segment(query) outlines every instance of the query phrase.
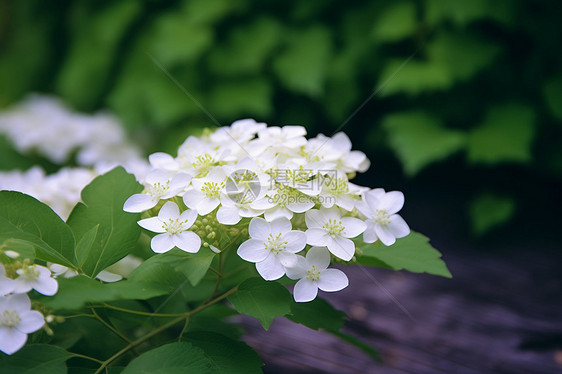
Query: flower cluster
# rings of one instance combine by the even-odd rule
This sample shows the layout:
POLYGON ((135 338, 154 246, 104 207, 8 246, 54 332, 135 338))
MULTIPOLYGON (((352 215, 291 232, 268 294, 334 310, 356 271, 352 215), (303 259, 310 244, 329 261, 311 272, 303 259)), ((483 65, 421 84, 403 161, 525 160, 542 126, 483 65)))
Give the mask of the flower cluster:
POLYGON ((138 225, 157 234, 151 241, 153 252, 162 253, 176 247, 187 252, 195 253, 203 246, 217 252, 229 249, 220 247, 219 236, 232 228, 248 235, 236 250, 241 259, 254 263, 259 274, 266 280, 275 280, 285 276, 297 281, 294 290, 295 301, 302 302, 313 300, 319 289, 328 292, 338 291, 348 286, 348 279, 341 270, 329 268, 331 261, 348 262, 353 260, 356 249, 353 239, 362 235, 363 242, 372 243, 378 240, 387 246, 410 233, 409 227, 397 213, 403 206, 405 196, 399 191, 386 192, 382 189, 370 189, 349 182, 357 172, 365 172, 371 164, 363 152, 353 151, 349 138, 342 132, 330 137, 322 135, 307 140, 305 127, 298 126, 270 127, 250 119, 236 121, 230 126, 207 132, 200 137, 191 136, 180 146, 176 157, 165 153, 154 153, 148 158, 152 168, 142 182, 146 188, 142 193, 131 196, 124 205, 124 210, 130 212, 147 212, 138 225))
POLYGON ((87 115, 71 111, 59 100, 52 97, 33 95, 12 109, 0 113, 0 134, 6 136, 14 145, 19 152, 26 154, 35 152, 47 158, 57 164, 64 164, 76 151, 76 162, 82 166, 91 166, 109 161, 121 164, 126 164, 133 159, 139 159, 140 151, 129 143, 126 138, 123 127, 115 117, 106 113, 87 115))
POLYGON ((39 312, 31 309, 31 302, 28 294, 32 289, 43 295, 52 296, 58 291, 58 283, 52 276, 51 271, 46 267, 32 263, 29 259, 18 261, 19 253, 12 251, 6 250, 0 252, 4 264, 0 262, 0 351, 8 354, 12 354, 20 349, 27 340, 27 334, 34 332, 42 328, 45 322, 43 315, 39 312))

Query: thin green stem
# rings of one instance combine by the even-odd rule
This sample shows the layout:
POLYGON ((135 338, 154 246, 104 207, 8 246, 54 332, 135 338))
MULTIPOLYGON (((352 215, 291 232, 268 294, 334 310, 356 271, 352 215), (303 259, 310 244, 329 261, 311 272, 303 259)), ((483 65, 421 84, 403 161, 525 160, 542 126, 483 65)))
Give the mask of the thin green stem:
POLYGON ((138 311, 130 309, 118 307, 110 304, 104 303, 104 304, 93 307, 102 307, 119 311, 127 313, 145 316, 154 317, 158 317, 167 318, 184 316, 186 314, 184 313, 158 313, 146 312, 138 311))
POLYGON ((96 362, 100 364, 103 364, 103 361, 92 357, 76 353, 68 352, 74 357, 81 358, 96 362))
POLYGON ((178 341, 182 341, 181 340, 189 324, 190 318, 189 316, 185 318, 185 322, 183 327, 178 337, 178 341))
POLYGON ((106 360, 101 363, 101 365, 95 373, 98 374, 112 362, 130 350, 161 332, 166 330, 181 321, 188 318, 197 313, 224 299, 238 290, 238 285, 225 293, 208 302, 203 304, 196 308, 165 324, 157 328, 145 335, 135 340, 106 360))
POLYGON ((101 323, 107 328, 127 343, 131 344, 131 340, 129 339, 120 332, 110 324, 103 319, 96 311, 95 308, 91 307, 91 310, 96 319, 101 323))

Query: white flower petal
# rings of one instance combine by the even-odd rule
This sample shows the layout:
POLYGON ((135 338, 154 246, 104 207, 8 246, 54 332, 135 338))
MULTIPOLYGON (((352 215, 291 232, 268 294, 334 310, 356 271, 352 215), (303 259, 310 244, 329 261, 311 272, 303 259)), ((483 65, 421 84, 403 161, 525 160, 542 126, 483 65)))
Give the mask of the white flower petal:
POLYGON ((298 255, 296 255, 297 259, 297 263, 293 266, 289 267, 286 267, 286 273, 289 278, 295 280, 300 279, 307 276, 307 270, 309 267, 308 261, 302 256, 298 255))
POLYGON ((263 261, 271 252, 265 248, 264 241, 257 239, 249 239, 241 244, 237 251, 238 255, 243 259, 249 262, 255 262, 255 263, 263 261))
POLYGON ((162 152, 158 152, 150 155, 149 156, 149 162, 152 167, 159 169, 168 169, 173 168, 173 167, 176 163, 173 157, 170 155, 166 153, 162 152))
POLYGON ((175 220, 175 219, 179 218, 180 213, 179 208, 176 203, 169 201, 163 205, 158 214, 158 218, 161 220, 167 221, 169 219, 175 220))
POLYGON ((270 222, 270 229, 272 234, 276 235, 280 233, 282 234, 287 232, 291 230, 292 228, 291 222, 288 219, 284 218, 280 218, 270 222))
POLYGON ((331 259, 330 254, 326 247, 311 247, 308 251, 306 258, 309 264, 315 266, 318 270, 322 270, 326 269, 329 265, 331 259))
POLYGON ((276 255, 276 257, 283 267, 293 267, 297 265, 298 257, 294 253, 286 252, 288 251, 283 251, 276 255))
POLYGON ((193 232, 189 231, 185 231, 172 236, 172 239, 175 246, 182 250, 186 252, 193 253, 197 253, 201 246, 201 239, 198 235, 193 232))
POLYGON ((355 206, 359 212, 368 218, 372 218, 373 217, 375 213, 371 210, 370 206, 366 203, 365 198, 363 200, 356 202, 355 206))
POLYGON ((307 242, 307 236, 303 231, 293 230, 288 232, 282 236, 283 240, 287 242, 285 250, 291 253, 296 253, 301 251, 305 246, 307 242))
POLYGON ((15 285, 13 280, 9 278, 0 275, 0 296, 3 296, 13 292, 15 285))
POLYGON ((345 238, 341 237, 337 237, 334 239, 329 241, 327 245, 329 251, 337 257, 346 261, 351 260, 355 253, 355 246, 352 240, 345 238))
POLYGON ((44 324, 44 317, 40 312, 31 310, 20 313, 19 316, 21 319, 20 323, 15 327, 21 332, 27 334, 34 332, 40 329, 44 324))
POLYGON ((175 247, 172 237, 166 233, 163 234, 159 234, 152 238, 151 242, 151 246, 152 250, 156 253, 163 253, 168 251, 175 247))
POLYGON ((303 196, 303 200, 305 200, 306 201, 292 202, 287 204, 286 207, 291 211, 295 213, 301 213, 309 211, 315 204, 310 199, 303 196))
POLYGON ((375 230, 375 223, 374 225, 372 221, 366 221, 367 227, 363 234, 363 241, 366 243, 373 243, 378 240, 378 237, 375 230))
POLYGON ((21 332, 15 328, 0 327, 0 351, 10 355, 22 348, 27 340, 27 335, 21 332))
POLYGON ((58 283, 55 279, 48 277, 41 277, 33 286, 34 289, 38 292, 44 295, 49 296, 53 296, 58 290, 58 283))
POLYGON ((293 212, 288 209, 284 207, 276 207, 265 211, 264 216, 267 221, 270 222, 278 218, 284 217, 285 218, 289 219, 289 220, 293 218, 293 212))
POLYGON ((238 223, 241 219, 241 218, 238 212, 238 209, 234 208, 228 208, 224 206, 221 206, 218 210, 216 216, 217 219, 219 223, 227 225, 233 225, 238 223))
POLYGON ((335 269, 325 269, 320 275, 318 283, 318 288, 326 292, 332 292, 339 291, 348 286, 349 282, 347 276, 341 270, 335 269))
POLYGON ((197 213, 202 216, 204 216, 208 214, 214 210, 218 207, 220 203, 220 199, 216 198, 203 198, 197 206, 197 213))
POLYGON ((375 211, 379 209, 380 209, 380 200, 385 194, 385 193, 384 189, 378 188, 366 192, 364 195, 364 199, 367 204, 372 212, 373 213, 377 212, 375 211))
POLYGON ((158 199, 156 199, 148 195, 144 194, 134 194, 125 201, 123 208, 124 211, 134 213, 142 212, 152 208, 158 203, 158 199))
POLYGON ((361 234, 366 228, 366 223, 359 219, 352 217, 345 217, 341 219, 342 223, 345 228, 341 234, 344 238, 353 238, 361 234))
POLYGON ((271 281, 276 280, 280 278, 285 274, 285 270, 276 256, 270 253, 263 261, 256 263, 256 268, 258 272, 262 277, 263 279, 271 281))
POLYGON ((391 231, 388 228, 388 227, 377 224, 375 226, 375 231, 381 242, 387 246, 389 246, 395 243, 395 238, 391 231))
POLYGON ((165 232, 165 229, 161 220, 157 217, 153 217, 145 219, 144 219, 137 222, 139 226, 140 226, 147 230, 154 232, 161 233, 165 232))
POLYGON ((96 279, 100 280, 104 282, 111 283, 116 282, 124 278, 121 275, 115 274, 105 270, 101 270, 96 276, 96 279))
POLYGON ((298 302, 308 302, 313 300, 317 297, 318 289, 317 283, 309 280, 305 278, 301 278, 295 285, 293 292, 295 301, 298 302))
MULTIPOLYGON (((183 196, 183 200, 186 206, 191 209, 198 209, 198 207, 205 199, 205 195, 200 191, 195 189, 191 189, 191 190, 186 191, 183 196)), ((200 214, 204 215, 207 213, 201 213, 200 214)))
POLYGON ((410 231, 410 228, 401 216, 395 214, 390 217, 390 222, 387 227, 394 237, 399 238, 405 237, 405 236, 409 235, 410 231))
POLYGON ((30 310, 31 306, 31 303, 29 297, 25 294, 14 294, 3 299, 7 301, 6 305, 9 306, 9 309, 15 310, 18 312, 24 312, 30 310))
POLYGON ((307 237, 307 243, 312 245, 319 246, 324 246, 330 241, 330 237, 328 233, 324 230, 319 228, 309 228, 305 233, 307 237))
POLYGON ((186 210, 180 214, 179 219, 181 221, 187 221, 186 223, 182 224, 183 229, 187 230, 189 228, 193 225, 196 220, 198 216, 198 214, 196 210, 186 209, 188 210, 186 210))
POLYGON ((263 241, 267 240, 268 237, 271 232, 271 227, 269 223, 264 219, 259 217, 254 217, 251 221, 248 228, 250 237, 256 239, 263 241))
POLYGON ((306 224, 309 229, 314 229, 321 228, 324 224, 325 219, 323 214, 318 210, 316 209, 312 209, 314 210, 310 210, 305 213, 305 220, 306 224))
POLYGON ((24 294, 28 292, 32 289, 34 285, 34 281, 27 279, 26 277, 20 276, 14 280, 14 285, 13 292, 16 294, 24 294))
POLYGON ((401 210, 404 204, 404 194, 399 191, 392 191, 385 194, 380 200, 380 209, 386 210, 388 214, 394 214, 401 210))

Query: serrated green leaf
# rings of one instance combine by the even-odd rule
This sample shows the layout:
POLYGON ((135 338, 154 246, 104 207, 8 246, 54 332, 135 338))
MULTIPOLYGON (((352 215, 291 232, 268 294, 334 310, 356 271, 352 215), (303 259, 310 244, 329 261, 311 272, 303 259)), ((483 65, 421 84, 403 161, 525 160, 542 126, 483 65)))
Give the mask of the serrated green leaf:
POLYGON ((405 38, 409 36, 413 36, 416 26, 417 21, 416 16, 416 6, 410 2, 398 2, 394 3, 389 3, 389 5, 379 13, 376 20, 372 31, 372 35, 375 41, 390 42, 394 42, 405 38))
POLYGON ((292 321, 306 326, 312 329, 317 330, 321 328, 327 330, 332 330, 337 331, 343 327, 346 317, 345 313, 336 309, 324 299, 318 297, 311 302, 301 303, 293 302, 291 306, 291 314, 287 315, 287 318, 292 321))
POLYGON ((0 354, 0 371, 4 374, 67 374, 67 369, 65 362, 74 356, 62 348, 56 346, 43 344, 31 344, 23 347, 22 349, 10 356, 4 354, 0 354))
POLYGON ((316 26, 295 34, 290 38, 287 48, 276 58, 273 64, 274 71, 281 81, 288 89, 311 96, 318 96, 322 93, 325 79, 326 71, 332 51, 332 45, 330 32, 326 27, 316 26))
POLYGON ((292 297, 286 288, 277 283, 265 281, 257 277, 248 279, 241 284, 237 292, 229 296, 228 299, 233 305, 238 312, 257 318, 260 322, 266 331, 276 316, 283 316, 291 312, 292 297))
POLYGON ((45 204, 32 197, 19 192, 11 191, 0 191, 0 242, 9 246, 12 242, 16 247, 21 244, 34 246, 36 257, 42 260, 58 263, 69 267, 74 268, 74 252, 75 240, 71 230, 53 210, 45 204))
POLYGON ((123 371, 122 374, 183 374, 187 373, 208 374, 213 374, 217 373, 212 366, 212 364, 206 356, 203 350, 190 344, 192 343, 181 342, 164 345, 146 352, 131 361, 123 371))
POLYGON ((363 264, 363 259, 369 260, 369 258, 373 257, 383 262, 395 270, 406 270, 417 273, 427 273, 441 276, 451 278, 452 276, 443 260, 441 258, 441 253, 434 248, 429 243, 429 239, 423 235, 412 231, 408 236, 397 240, 396 243, 388 247, 377 243, 358 245, 362 254, 357 256, 358 263, 363 264))
POLYGON ((87 241, 92 240, 86 235, 92 235, 92 231, 96 226, 98 227, 94 241, 90 246, 81 246, 79 255, 80 268, 86 275, 94 276, 102 270, 126 256, 136 244, 141 231, 137 223, 141 215, 128 213, 123 211, 123 204, 130 196, 141 191, 142 187, 135 179, 122 168, 117 168, 97 178, 82 190, 82 202, 77 204, 67 221, 79 242, 86 236, 87 241))
POLYGON ((213 373, 222 374, 258 374, 262 373, 261 367, 263 363, 255 351, 243 342, 233 340, 217 333, 204 331, 186 333, 182 340, 190 343, 194 346, 203 350, 205 357, 212 363, 213 373))
POLYGON ((460 131, 445 128, 438 119, 422 112, 405 112, 407 113, 393 114, 389 115, 383 119, 382 125, 388 134, 390 145, 397 154, 403 165, 405 172, 410 175, 414 175, 429 164, 442 160, 456 152, 461 150, 465 145, 465 134, 460 131))
POLYGON ((509 220, 513 216, 516 206, 515 200, 510 197, 487 193, 484 193, 477 196, 471 201, 469 210, 472 227, 474 234, 481 235, 509 220))
POLYGON ((532 161, 532 145, 535 135, 535 113, 531 108, 521 104, 505 104, 493 108, 489 111, 481 125, 471 130, 468 139, 468 159, 471 163, 496 164, 504 162, 513 162, 526 163, 532 161))
POLYGON ((193 254, 182 251, 177 248, 165 253, 153 256, 147 260, 140 266, 131 273, 130 279, 142 279, 147 277, 146 272, 151 272, 160 265, 166 265, 187 277, 190 283, 195 286, 200 282, 207 272, 216 253, 204 248, 197 253, 193 254))

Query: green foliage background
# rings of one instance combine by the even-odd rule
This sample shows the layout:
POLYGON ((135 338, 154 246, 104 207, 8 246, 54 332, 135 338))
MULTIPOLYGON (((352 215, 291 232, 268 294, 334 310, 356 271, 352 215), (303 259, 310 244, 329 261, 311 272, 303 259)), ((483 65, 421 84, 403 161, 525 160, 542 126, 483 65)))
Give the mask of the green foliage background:
POLYGON ((425 199, 427 203, 409 208, 421 212, 428 206, 438 207, 412 225, 433 237, 436 231, 433 215, 442 221, 451 218, 464 227, 470 221, 475 234, 483 234, 510 218, 522 225, 550 210, 562 177, 562 53, 559 47, 562 11, 557 1, 473 0, 328 1, 186 0, 150 1, 20 1, 0 0, 0 107, 8 106, 33 91, 58 94, 78 110, 89 112, 108 107, 123 119, 132 136, 149 151, 174 149, 186 135, 218 123, 226 125, 239 118, 250 117, 273 124, 304 124, 312 135, 319 132, 330 135, 340 128, 351 136, 355 148, 364 150, 373 161, 371 173, 358 179, 361 184, 403 189, 410 200, 425 199), (196 104, 202 105, 214 118, 209 118, 196 104), (189 94, 184 93, 169 77, 173 77, 189 94))

